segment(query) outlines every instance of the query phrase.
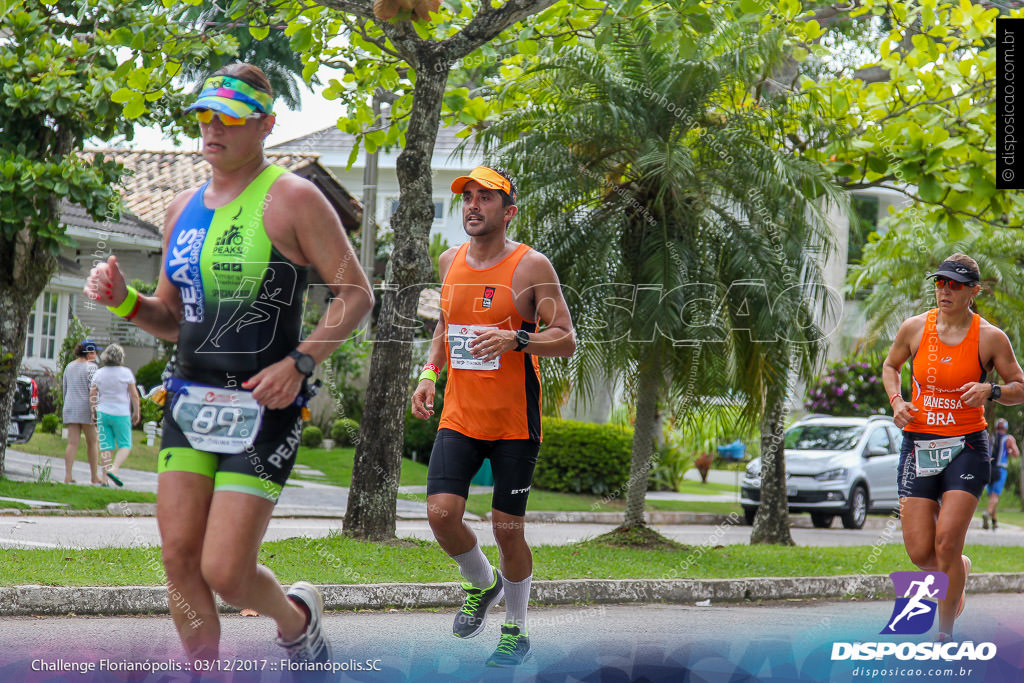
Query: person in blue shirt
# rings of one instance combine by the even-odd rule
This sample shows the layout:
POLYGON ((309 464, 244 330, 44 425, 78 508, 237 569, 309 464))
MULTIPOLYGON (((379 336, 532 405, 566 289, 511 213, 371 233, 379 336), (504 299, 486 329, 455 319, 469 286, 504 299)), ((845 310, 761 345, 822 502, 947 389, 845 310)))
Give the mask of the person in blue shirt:
POLYGON ((1008 427, 1007 420, 1001 418, 996 421, 995 434, 992 439, 991 456, 991 467, 990 482, 987 487, 989 494, 987 510, 983 514, 983 529, 991 528, 994 532, 997 527, 997 506, 1007 479, 1007 466, 1009 457, 1019 458, 1020 453, 1014 437, 1007 433, 1008 427))

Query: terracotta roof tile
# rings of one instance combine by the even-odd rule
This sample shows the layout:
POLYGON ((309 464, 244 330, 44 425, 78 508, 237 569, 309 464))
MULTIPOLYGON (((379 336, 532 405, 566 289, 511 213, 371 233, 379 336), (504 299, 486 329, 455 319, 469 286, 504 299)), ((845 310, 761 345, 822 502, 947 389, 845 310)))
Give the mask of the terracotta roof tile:
POLYGON ((153 239, 160 240, 161 232, 157 226, 149 222, 142 220, 128 211, 122 211, 120 220, 116 222, 112 221, 98 221, 90 217, 82 206, 66 201, 62 201, 60 206, 61 220, 65 225, 97 231, 111 232, 138 238, 153 239))
MULTIPOLYGON (((158 226, 162 226, 166 209, 175 197, 188 189, 202 185, 210 176, 209 166, 204 160, 201 152, 177 151, 138 151, 104 148, 87 150, 87 153, 100 153, 124 165, 127 171, 122 181, 124 204, 131 212, 145 220, 158 226)), ((287 153, 267 151, 265 155, 270 161, 294 172, 316 166, 317 175, 331 178, 343 194, 348 194, 329 170, 318 163, 319 155, 310 153, 287 153)), ((358 214, 358 202, 353 205, 358 214)))

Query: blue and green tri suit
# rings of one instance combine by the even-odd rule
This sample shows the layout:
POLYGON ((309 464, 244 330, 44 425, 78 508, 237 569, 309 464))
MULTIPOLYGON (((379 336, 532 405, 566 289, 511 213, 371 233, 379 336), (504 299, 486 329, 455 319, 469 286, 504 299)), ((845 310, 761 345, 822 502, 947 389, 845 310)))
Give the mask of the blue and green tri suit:
MULTIPOLYGON (((273 247, 263 225, 263 209, 272 199, 271 186, 286 170, 278 166, 268 166, 232 202, 218 209, 208 209, 203 202, 208 181, 192 197, 172 229, 164 264, 168 279, 177 287, 184 307, 179 332, 174 377, 199 384, 237 389, 257 372, 285 358, 299 343, 303 297, 307 279, 307 268, 293 264, 273 247)), ((302 424, 300 408, 294 405, 281 410, 265 410, 262 423, 251 448, 235 455, 196 451, 170 413, 174 397, 169 395, 165 405, 158 471, 190 471, 214 478, 214 489, 245 492, 275 501, 289 476, 300 441, 302 424)))

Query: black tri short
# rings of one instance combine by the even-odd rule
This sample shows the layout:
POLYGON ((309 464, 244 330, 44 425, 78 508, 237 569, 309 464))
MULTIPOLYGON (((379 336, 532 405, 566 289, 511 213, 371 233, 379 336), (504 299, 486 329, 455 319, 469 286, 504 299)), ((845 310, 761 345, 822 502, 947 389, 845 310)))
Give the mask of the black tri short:
POLYGON ((485 458, 489 458, 494 479, 492 509, 514 516, 524 516, 539 449, 539 443, 530 439, 486 440, 472 438, 450 429, 444 428, 438 431, 430 458, 428 472, 427 496, 442 493, 454 494, 464 498, 468 496, 471 480, 478 472, 485 458))
POLYGON ((989 442, 986 430, 981 430, 964 436, 966 445, 963 450, 940 474, 923 477, 917 476, 914 455, 914 447, 915 441, 950 438, 931 434, 905 432, 899 460, 898 479, 899 497, 917 497, 940 501, 943 493, 950 490, 962 490, 980 498, 982 492, 989 479, 989 442))

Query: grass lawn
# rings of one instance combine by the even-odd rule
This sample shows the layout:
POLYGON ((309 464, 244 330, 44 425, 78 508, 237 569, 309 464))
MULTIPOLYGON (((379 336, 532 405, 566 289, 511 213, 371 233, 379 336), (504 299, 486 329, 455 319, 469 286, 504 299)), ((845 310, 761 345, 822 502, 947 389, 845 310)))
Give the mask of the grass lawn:
POLYGON ((696 481, 684 480, 678 492, 682 493, 704 495, 712 495, 726 493, 735 493, 739 491, 738 485, 711 482, 703 483, 696 481))
MULTIPOLYGON (((130 455, 121 467, 152 472, 157 472, 158 447, 145 445, 144 432, 132 430, 133 445, 130 455)), ((24 452, 55 457, 63 459, 68 442, 61 438, 59 434, 44 434, 37 430, 29 442, 22 444, 13 444, 11 448, 24 452)), ((79 442, 75 468, 75 479, 80 482, 89 480, 88 462, 84 437, 79 442)), ((62 463, 53 465, 50 477, 52 481, 64 481, 64 468, 62 463)))
MULTIPOLYGON (((1024 511, 1021 510, 1021 503, 1019 498, 1013 494, 1005 494, 1000 496, 997 512, 997 521, 1000 523, 1006 523, 1018 526, 1024 526, 1024 511)), ((986 491, 980 499, 975 513, 975 517, 980 519, 983 512, 987 509, 988 503, 988 495, 986 491)))
MULTIPOLYGON (((589 494, 575 494, 532 489, 528 501, 527 511, 625 512, 625 498, 617 498, 604 503, 602 497, 589 494)), ((646 502, 646 510, 655 510, 701 512, 728 514, 734 512, 742 515, 742 510, 738 503, 711 502, 669 501, 657 500, 646 502)), ((491 494, 471 494, 467 501, 467 511, 482 516, 491 511, 491 494)), ((424 502, 424 496, 402 494, 403 498, 424 502)))
MULTIPOLYGON (((914 570, 901 544, 881 546, 880 552, 868 546, 822 548, 736 545, 714 548, 682 547, 661 549, 617 547, 596 539, 567 546, 540 546, 533 548, 535 579, 614 578, 730 578, 772 576, 823 576, 865 573, 884 574, 897 570, 914 570), (878 559, 873 563, 868 560, 874 551, 878 559)), ((317 583, 444 582, 459 580, 456 568, 435 542, 402 541, 385 544, 366 543, 335 535, 318 539, 292 539, 262 544, 260 559, 286 584, 303 578, 317 583)), ((0 585, 38 584, 49 585, 158 585, 164 581, 157 548, 111 548, 82 550, 0 549, 0 585)), ((1024 547, 967 546, 976 572, 1012 572, 1024 565, 1024 547)), ((496 547, 484 547, 492 562, 497 563, 496 547)))
MULTIPOLYGON (((89 510, 94 509, 105 509, 109 503, 124 501, 154 503, 157 497, 152 493, 129 491, 113 487, 102 487, 87 485, 69 485, 51 482, 43 483, 14 481, 7 479, 0 479, 0 496, 66 503, 73 509, 89 510)), ((5 501, 0 501, 0 507, 17 507, 5 501)))
MULTIPOLYGON (((355 448, 338 448, 329 450, 300 447, 296 462, 324 473, 326 478, 313 477, 303 474, 301 470, 293 470, 291 477, 319 481, 346 487, 351 486, 351 480, 355 448)), ((427 485, 427 465, 403 458, 399 485, 427 485)))

